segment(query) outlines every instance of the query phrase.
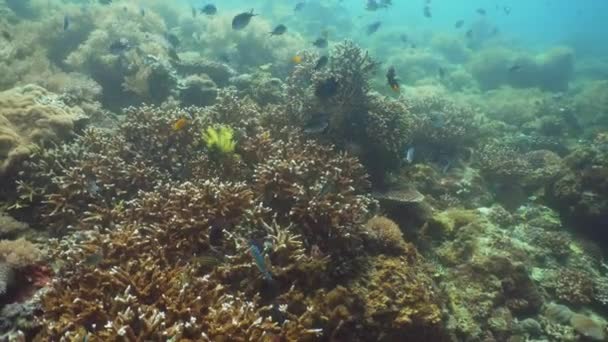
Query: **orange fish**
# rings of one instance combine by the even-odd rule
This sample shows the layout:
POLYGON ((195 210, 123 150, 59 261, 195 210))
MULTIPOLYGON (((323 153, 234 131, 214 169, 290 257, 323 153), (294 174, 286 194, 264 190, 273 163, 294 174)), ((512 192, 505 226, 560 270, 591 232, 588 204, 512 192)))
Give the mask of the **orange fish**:
POLYGON ((188 120, 185 118, 180 118, 174 123, 172 127, 174 131, 179 131, 185 128, 188 123, 188 120))
POLYGON ((302 57, 298 55, 294 55, 296 56, 292 57, 292 62, 296 64, 298 64, 302 62, 302 57))

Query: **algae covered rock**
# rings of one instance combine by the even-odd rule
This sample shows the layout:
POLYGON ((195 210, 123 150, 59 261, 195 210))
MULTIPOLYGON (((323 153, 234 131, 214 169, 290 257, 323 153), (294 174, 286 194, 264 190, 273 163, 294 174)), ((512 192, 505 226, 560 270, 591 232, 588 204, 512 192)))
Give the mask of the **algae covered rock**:
POLYGON ((60 142, 68 138, 73 133, 75 126, 85 118, 84 112, 79 108, 65 105, 58 96, 45 90, 41 87, 33 85, 27 85, 0 93, 0 177, 13 170, 18 162, 27 156, 38 147, 45 146, 52 142, 60 142))

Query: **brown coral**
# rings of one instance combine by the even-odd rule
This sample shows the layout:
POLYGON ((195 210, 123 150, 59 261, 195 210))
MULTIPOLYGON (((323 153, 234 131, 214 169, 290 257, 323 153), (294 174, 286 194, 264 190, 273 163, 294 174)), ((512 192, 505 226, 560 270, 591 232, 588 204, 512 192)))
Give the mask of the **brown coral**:
POLYGON ((33 85, 28 85, 0 93, 0 177, 8 172, 15 171, 16 164, 25 158, 35 150, 37 146, 41 147, 56 142, 60 142, 68 138, 73 131, 76 123, 84 117, 84 113, 77 107, 69 107, 62 102, 57 95, 50 93, 43 88, 33 85))

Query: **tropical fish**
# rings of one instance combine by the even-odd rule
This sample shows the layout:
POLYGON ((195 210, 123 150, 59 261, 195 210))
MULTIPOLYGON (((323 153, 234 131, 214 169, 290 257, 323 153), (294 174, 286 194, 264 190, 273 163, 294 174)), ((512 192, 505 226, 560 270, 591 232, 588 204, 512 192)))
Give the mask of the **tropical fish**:
POLYGON ((475 11, 479 14, 482 15, 486 15, 486 10, 482 8, 479 8, 475 11))
POLYGON ((305 6, 305 2, 300 2, 295 5, 294 10, 296 12, 301 11, 304 7, 305 6))
POLYGON ((301 63, 303 59, 302 58, 300 55, 296 55, 292 57, 291 61, 296 64, 297 64, 301 63))
POLYGON ((454 27, 455 25, 455 28, 459 29, 460 28, 464 25, 464 20, 459 20, 455 23, 454 27))
POLYGON ((309 121, 305 124, 304 129, 304 133, 309 134, 319 134, 325 132, 329 125, 330 115, 324 112, 314 113, 309 121))
POLYGON ((197 11, 195 7, 193 5, 191 8, 191 14, 193 18, 196 18, 197 14, 197 11))
POLYGON ((373 23, 369 25, 368 24, 366 31, 368 35, 370 35, 376 32, 380 27, 382 23, 381 21, 377 21, 373 23))
POLYGON ((120 38, 112 43, 109 47, 109 50, 111 54, 119 55, 131 49, 132 47, 128 40, 125 38, 120 38))
POLYGON ((407 34, 401 34, 399 38, 400 38, 401 42, 406 43, 408 42, 409 38, 407 34))
POLYGON ((328 46, 328 42, 326 38, 321 37, 317 39, 316 39, 313 43, 314 46, 320 48, 325 48, 328 46))
POLYGON ((522 66, 518 64, 515 64, 510 67, 509 67, 508 71, 511 72, 516 72, 520 70, 521 70, 522 66))
POLYGON ((431 124, 433 128, 437 128, 438 129, 444 127, 446 119, 445 116, 446 115, 442 112, 434 111, 429 114, 429 119, 431 124))
POLYGON ((281 24, 277 25, 270 33, 271 36, 277 35, 281 35, 285 33, 287 31, 287 27, 285 25, 281 24))
POLYGON ((187 125, 188 124, 188 120, 185 118, 180 118, 173 123, 172 127, 173 131, 180 131, 184 129, 187 125))
POLYGON ((469 29, 465 34, 467 38, 471 39, 473 36, 473 30, 471 29, 469 29))
POLYGON ((376 0, 369 0, 367 1, 366 10, 371 11, 375 11, 379 9, 380 7, 376 0))
POLYGON ((390 66, 388 70, 386 76, 388 85, 390 86, 393 91, 398 92, 400 91, 400 87, 399 84, 398 79, 396 76, 396 72, 394 66, 390 66))
POLYGON ((439 67, 438 70, 438 74, 440 79, 443 79, 445 76, 446 71, 445 70, 443 67, 439 67))
POLYGON ((336 95, 339 87, 338 81, 334 77, 330 77, 317 83, 315 87, 315 96, 316 96, 322 99, 327 99, 336 95))
POLYGON ((174 61, 179 62, 180 60, 180 58, 177 52, 174 48, 169 48, 167 51, 167 53, 170 59, 174 61))
POLYGON ((329 60, 328 56, 324 55, 325 56, 321 56, 317 61, 315 65, 314 70, 318 70, 323 68, 327 65, 329 60))
POLYGON ((266 264, 265 259, 257 245, 252 241, 251 240, 249 250, 255 262, 257 267, 260 271, 262 274, 264 279, 268 281, 272 281, 273 280, 271 275, 267 268, 266 264))
POLYGON ((410 164, 413 162, 414 158, 415 149, 414 147, 410 147, 406 149, 405 154, 405 159, 408 164, 410 164))
POLYGON ((206 5, 200 9, 200 13, 212 16, 210 15, 214 15, 217 13, 217 9, 215 5, 213 4, 208 4, 206 5))
POLYGON ((112 3, 112 0, 98 0, 98 3, 104 5, 108 5, 112 3))
POLYGON ((175 48, 179 47, 179 46, 181 43, 180 39, 174 34, 172 33, 166 33, 165 36, 166 39, 169 44, 175 48))
POLYGON ((232 28, 235 30, 240 30, 245 28, 249 23, 252 17, 256 16, 257 15, 253 13, 253 9, 252 9, 248 12, 244 12, 237 15, 233 18, 232 23, 232 28))
POLYGON ((505 6, 504 5, 503 10, 505 14, 505 15, 509 15, 511 12, 511 8, 509 6, 505 6))
POLYGON ((1 34, 4 39, 9 42, 13 41, 11 40, 13 39, 11 34, 7 31, 2 31, 1 34))
POLYGON ((66 15, 64 16, 63 25, 63 30, 66 31, 69 29, 70 24, 70 20, 68 15, 66 15))
POLYGON ((424 16, 428 18, 431 18, 432 16, 430 5, 429 7, 428 5, 424 7, 423 12, 424 16))

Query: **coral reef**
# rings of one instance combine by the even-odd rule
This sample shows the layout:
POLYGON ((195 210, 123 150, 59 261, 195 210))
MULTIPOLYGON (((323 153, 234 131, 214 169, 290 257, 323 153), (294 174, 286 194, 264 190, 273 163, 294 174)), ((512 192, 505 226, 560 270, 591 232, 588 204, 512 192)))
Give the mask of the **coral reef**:
POLYGON ((257 5, 248 26, 237 31, 230 24, 239 9, 221 6, 213 15, 160 0, 136 3, 27 0, 0 3, 0 333, 0 340, 73 341, 549 341, 606 340, 608 287, 604 249, 608 235, 608 129, 605 63, 563 46, 531 51, 521 48, 479 11, 446 33, 383 22, 381 30, 359 37, 360 23, 341 2, 304 2, 297 7, 267 0, 257 5), (388 68, 394 71, 398 86, 386 84, 388 68), (279 23, 288 28, 282 35, 267 35, 279 23))
MULTIPOLYGON (((362 165, 348 155, 293 134, 287 140, 275 140, 253 121, 236 120, 233 130, 224 109, 248 106, 235 97, 225 97, 212 108, 196 111, 165 111, 152 107, 132 108, 113 135, 91 128, 73 144, 31 156, 19 184, 21 196, 13 210, 38 213, 31 224, 44 222, 47 228, 63 235, 77 229, 85 235, 68 234, 50 257, 63 261, 54 282, 42 299, 41 339, 75 338, 102 339, 135 338, 156 339, 168 336, 175 338, 221 340, 229 337, 256 340, 276 337, 313 339, 334 336, 413 336, 420 331, 427 331, 428 336, 442 336, 438 299, 431 289, 431 280, 419 271, 424 266, 412 245, 394 241, 390 258, 381 256, 388 251, 371 242, 364 224, 373 213, 375 203, 366 193, 370 186, 362 165), (273 280, 263 280, 248 252, 257 241, 263 242, 264 264, 273 280), (213 158, 214 143, 224 146, 222 130, 209 129, 216 122, 229 133, 230 161, 213 158), (346 303, 335 306, 323 304, 342 285, 346 303), (396 286, 403 286, 404 297, 396 304, 386 299, 396 286), (366 292, 371 287, 380 291, 370 298, 366 292), (237 173, 226 172, 228 166, 241 170, 237 173), (390 313, 395 323, 388 323, 385 318, 390 313), (203 134, 205 127, 218 134, 203 134), (183 117, 188 123, 175 125, 183 117)), ((249 107, 253 119, 263 117, 256 107, 249 107)), ((393 236, 400 230, 394 225, 393 236)))

